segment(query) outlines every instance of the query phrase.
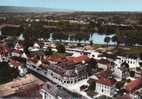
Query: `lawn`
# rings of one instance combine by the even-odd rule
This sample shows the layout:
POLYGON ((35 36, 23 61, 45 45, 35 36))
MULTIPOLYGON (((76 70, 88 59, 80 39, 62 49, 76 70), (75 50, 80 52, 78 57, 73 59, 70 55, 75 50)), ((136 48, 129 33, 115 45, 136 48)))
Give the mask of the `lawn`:
POLYGON ((62 56, 71 56, 73 54, 69 53, 62 53, 54 52, 53 55, 62 56))

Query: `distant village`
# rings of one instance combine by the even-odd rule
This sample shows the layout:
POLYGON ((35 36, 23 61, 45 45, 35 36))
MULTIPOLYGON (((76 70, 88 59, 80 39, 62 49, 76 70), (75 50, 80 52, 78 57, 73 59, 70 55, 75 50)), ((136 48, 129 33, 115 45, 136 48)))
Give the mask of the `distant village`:
MULTIPOLYGON (((12 80, 5 84, 0 85, 0 97, 7 97, 7 96, 22 92, 21 90, 25 90, 27 88, 33 86, 31 85, 37 86, 38 93, 41 97, 38 99, 99 99, 142 99, 142 58, 140 54, 136 55, 137 54, 123 54, 115 53, 115 46, 102 46, 94 48, 95 44, 92 42, 92 38, 91 34, 87 40, 81 41, 71 39, 69 34, 68 39, 64 40, 59 39, 54 39, 54 34, 51 32, 49 38, 42 38, 40 37, 35 39, 32 44, 28 43, 25 39, 24 34, 22 33, 14 38, 10 36, 3 35, 1 31, 0 40, 0 63, 4 62, 8 63, 9 67, 14 69, 18 71, 18 76, 12 79, 12 80)), ((128 47, 125 48, 125 45, 121 44, 127 51, 128 47)), ((139 45, 135 47, 140 47, 139 45)))

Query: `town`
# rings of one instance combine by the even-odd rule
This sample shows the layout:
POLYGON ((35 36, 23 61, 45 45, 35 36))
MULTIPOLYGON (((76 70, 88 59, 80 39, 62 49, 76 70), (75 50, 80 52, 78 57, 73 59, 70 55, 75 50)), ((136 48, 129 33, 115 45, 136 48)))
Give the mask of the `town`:
MULTIPOLYGON (((78 45, 78 42, 70 40, 70 36, 67 40, 54 40, 54 34, 50 32, 50 37, 47 39, 42 38, 38 38, 31 44, 28 45, 22 32, 16 39, 9 36, 2 35, 1 31, 1 39, 0 44, 1 48, 0 55, 0 59, 1 63, 5 63, 9 64, 9 68, 13 69, 13 74, 16 70, 17 76, 12 76, 15 80, 11 79, 9 84, 4 85, 0 85, 0 96, 5 97, 9 95, 23 92, 28 88, 35 86, 41 96, 41 99, 74 99, 72 98, 79 99, 100 99, 104 97, 112 99, 116 98, 117 99, 141 99, 142 95, 142 60, 140 55, 126 54, 128 55, 120 55, 115 52, 115 46, 109 46, 94 48, 92 42, 91 44, 92 39, 91 35, 86 42, 83 42, 78 45), (11 87, 11 89, 5 87, 7 86, 11 87)), ((126 50, 128 50, 128 48, 122 47, 126 50)))
POLYGON ((60 11, 52 9, 51 10, 47 9, 27 7, 4 6, 0 6, 0 99, 142 99, 142 12, 95 12, 87 11, 89 12, 81 11, 65 11, 67 10, 60 11))

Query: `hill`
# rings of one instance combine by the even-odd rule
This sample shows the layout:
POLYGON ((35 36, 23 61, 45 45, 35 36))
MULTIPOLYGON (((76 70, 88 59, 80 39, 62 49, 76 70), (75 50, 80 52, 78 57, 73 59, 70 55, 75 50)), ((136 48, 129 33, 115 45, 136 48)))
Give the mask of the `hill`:
POLYGON ((73 12, 71 10, 61 9, 57 9, 47 8, 33 7, 24 7, 10 6, 0 6, 0 12, 5 13, 39 13, 52 12, 73 12))

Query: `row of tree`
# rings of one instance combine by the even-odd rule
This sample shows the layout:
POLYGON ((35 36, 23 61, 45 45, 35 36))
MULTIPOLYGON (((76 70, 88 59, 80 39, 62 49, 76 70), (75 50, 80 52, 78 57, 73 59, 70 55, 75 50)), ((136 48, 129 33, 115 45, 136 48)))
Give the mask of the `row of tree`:
POLYGON ((107 44, 107 46, 110 42, 110 41, 118 43, 117 44, 117 48, 121 42, 122 43, 126 45, 124 46, 132 46, 136 44, 138 44, 142 45, 142 33, 139 31, 133 31, 127 30, 129 31, 122 32, 118 32, 112 37, 107 36, 104 38, 104 42, 108 43, 107 44))

